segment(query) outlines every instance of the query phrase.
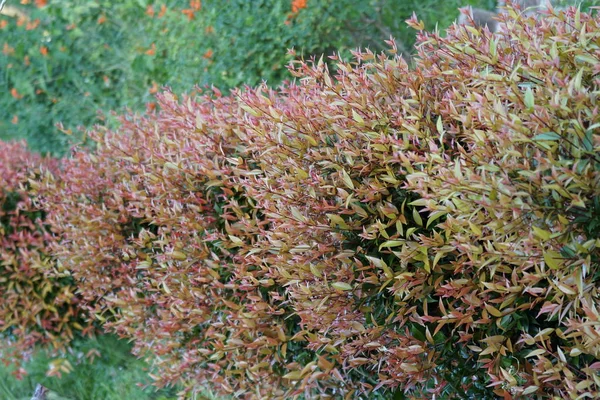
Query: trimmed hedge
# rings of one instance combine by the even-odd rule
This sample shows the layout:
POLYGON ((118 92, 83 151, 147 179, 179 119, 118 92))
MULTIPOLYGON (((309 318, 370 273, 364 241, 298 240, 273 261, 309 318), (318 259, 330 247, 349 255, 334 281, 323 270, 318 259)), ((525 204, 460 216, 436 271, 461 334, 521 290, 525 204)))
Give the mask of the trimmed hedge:
POLYGON ((77 151, 63 163, 61 176, 45 175, 41 186, 47 218, 59 240, 53 248, 55 256, 72 275, 94 318, 116 333, 134 340, 138 354, 154 353, 157 384, 184 382, 191 391, 198 382, 239 398, 281 398, 289 396, 336 398, 395 394, 416 397, 599 397, 600 327, 598 310, 600 183, 600 120, 597 104, 600 18, 573 9, 538 21, 509 12, 505 17, 506 31, 496 35, 466 27, 453 27, 446 38, 423 31, 423 24, 413 18, 408 23, 419 31, 415 67, 409 69, 390 41, 389 55, 357 51, 353 63, 336 59, 337 73, 332 77, 325 62, 297 63, 291 72, 298 80, 276 90, 263 86, 223 96, 218 92, 180 99, 169 91, 158 96, 158 108, 141 116, 125 116, 118 132, 98 128, 90 137, 98 144, 96 152, 77 151))

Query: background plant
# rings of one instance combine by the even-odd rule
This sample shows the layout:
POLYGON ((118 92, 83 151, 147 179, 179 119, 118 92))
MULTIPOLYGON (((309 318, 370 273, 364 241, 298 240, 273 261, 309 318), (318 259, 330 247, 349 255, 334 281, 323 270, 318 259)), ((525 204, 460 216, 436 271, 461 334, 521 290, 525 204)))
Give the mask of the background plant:
MULTIPOLYGON (((58 394, 64 399, 91 400, 101 399, 108 400, 136 400, 140 399, 157 400, 175 400, 177 389, 158 390, 150 385, 151 381, 147 372, 148 365, 143 361, 130 356, 131 345, 110 335, 105 335, 91 340, 76 340, 65 355, 64 359, 69 367, 68 371, 61 371, 61 376, 47 376, 48 366, 56 362, 56 357, 41 350, 36 351, 31 359, 22 366, 28 371, 27 376, 18 381, 13 378, 11 368, 0 367, 0 394, 3 399, 10 400, 30 399, 36 385, 40 384, 58 394)), ((198 400, 207 400, 216 398, 205 392, 189 399, 198 400)))

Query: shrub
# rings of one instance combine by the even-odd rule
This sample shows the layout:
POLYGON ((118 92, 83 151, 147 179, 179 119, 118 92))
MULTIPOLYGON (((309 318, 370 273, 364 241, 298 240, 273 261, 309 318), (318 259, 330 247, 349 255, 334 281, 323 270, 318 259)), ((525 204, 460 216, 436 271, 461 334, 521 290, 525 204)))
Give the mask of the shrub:
POLYGON ((432 396, 486 398, 519 396, 560 397, 597 396, 597 320, 599 148, 597 54, 598 17, 572 10, 540 21, 508 14, 506 31, 498 36, 464 27, 450 29, 447 38, 422 32, 423 24, 415 19, 408 23, 420 31, 415 68, 409 68, 391 41, 390 56, 357 51, 353 64, 332 57, 338 72, 332 77, 325 62, 299 63, 290 72, 299 79, 276 90, 263 86, 223 96, 219 93, 180 99, 168 91, 158 97, 159 108, 140 117, 126 116, 118 133, 100 128, 90 135, 99 147, 96 152, 76 151, 59 182, 47 175, 44 186, 48 218, 60 239, 55 255, 74 276, 83 297, 106 327, 135 341, 136 351, 155 353, 158 384, 184 381, 188 387, 209 382, 222 392, 245 398, 373 396, 393 392, 419 398, 432 396))
POLYGON ((142 355, 148 350, 158 357, 156 378, 160 385, 190 380, 210 382, 225 392, 240 394, 253 391, 266 395, 282 395, 279 356, 290 322, 284 320, 285 312, 279 305, 261 302, 260 269, 241 262, 236 256, 241 243, 251 243, 262 222, 241 186, 233 181, 234 175, 248 173, 248 168, 238 155, 244 147, 235 125, 246 113, 232 97, 188 99, 181 105, 171 93, 158 96, 161 112, 124 120, 118 133, 100 130, 91 135, 99 146, 94 153, 78 152, 65 163, 65 173, 61 181, 47 178, 45 204, 51 212, 49 219, 62 241, 55 249, 56 255, 76 278, 83 299, 93 306, 93 315, 116 333, 136 340, 136 353, 142 355))
MULTIPOLYGON (((403 165, 408 173, 404 187, 422 196, 419 202, 430 215, 445 216, 437 243, 426 237, 419 241, 427 255, 447 254, 429 281, 421 283, 409 276, 397 282, 393 291, 406 302, 405 286, 433 295, 438 306, 418 316, 434 331, 449 334, 469 359, 476 359, 489 375, 489 384, 497 395, 529 396, 534 395, 568 398, 597 397, 599 393, 598 368, 598 317, 599 219, 600 119, 594 93, 599 89, 597 45, 586 42, 597 35, 599 19, 572 9, 540 24, 528 19, 516 22, 514 13, 507 18, 507 32, 496 38, 466 30, 451 30, 447 39, 423 35, 419 68, 430 73, 426 87, 421 90, 422 97, 429 105, 430 125, 420 123, 427 115, 413 108, 406 118, 406 129, 417 133, 418 140, 430 148, 425 154, 410 153, 403 165)), ((406 307, 399 312, 419 319, 406 307)))
POLYGON ((53 239, 44 220, 45 212, 38 207, 29 182, 50 171, 58 172, 57 161, 30 153, 23 143, 0 143, 0 249, 0 298, 0 335, 3 339, 0 354, 3 361, 19 364, 37 344, 60 348, 86 329, 82 319, 84 313, 79 305, 74 284, 69 272, 54 260, 49 253, 49 246, 53 239))

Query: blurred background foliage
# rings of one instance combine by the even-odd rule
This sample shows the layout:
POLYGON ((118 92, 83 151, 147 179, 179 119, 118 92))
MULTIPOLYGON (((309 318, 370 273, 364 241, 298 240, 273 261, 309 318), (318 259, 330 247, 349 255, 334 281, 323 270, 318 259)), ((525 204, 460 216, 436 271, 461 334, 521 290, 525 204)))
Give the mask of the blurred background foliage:
POLYGON ((152 108, 153 95, 162 85, 170 86, 175 93, 188 92, 195 86, 213 85, 224 91, 244 84, 255 85, 264 80, 273 86, 290 77, 285 67, 290 60, 287 50, 294 48, 298 56, 307 57, 339 52, 347 56, 352 48, 367 46, 374 50, 385 49, 384 40, 395 37, 404 51, 409 54, 416 34, 404 22, 414 12, 426 22, 427 28, 446 28, 458 16, 458 8, 467 4, 490 9, 494 8, 495 0, 374 0, 357 2, 353 0, 173 0, 169 1, 131 0, 117 2, 105 0, 7 0, 7 7, 22 11, 21 15, 0 15, 0 139, 25 138, 33 150, 60 155, 67 151, 70 142, 76 142, 82 136, 77 127, 110 122, 109 111, 126 107, 140 111, 148 102, 152 108), (56 123, 64 123, 64 131, 74 133, 71 137, 60 132, 56 123))

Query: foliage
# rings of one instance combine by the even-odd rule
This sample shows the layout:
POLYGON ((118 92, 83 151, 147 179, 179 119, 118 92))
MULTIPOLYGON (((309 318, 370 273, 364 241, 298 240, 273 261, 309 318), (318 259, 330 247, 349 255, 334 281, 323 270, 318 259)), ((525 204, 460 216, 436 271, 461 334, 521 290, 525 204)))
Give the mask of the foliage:
POLYGON ((392 41, 387 55, 357 50, 352 64, 332 56, 337 71, 332 77, 325 62, 297 62, 290 72, 298 79, 274 90, 265 85, 224 96, 219 92, 181 98, 168 91, 158 96, 158 106, 142 116, 125 116, 118 131, 99 128, 89 135, 97 144, 97 151, 76 150, 63 164, 60 178, 47 174, 41 183, 47 219, 59 239, 53 253, 71 273, 94 317, 117 334, 133 339, 137 354, 154 354, 157 384, 183 382, 189 388, 206 383, 237 398, 354 397, 393 393, 416 397, 599 397, 598 299, 599 257, 598 219, 600 122, 597 105, 599 17, 572 10, 540 20, 518 16, 513 10, 505 18, 506 30, 496 36, 467 27, 451 28, 447 38, 423 31, 424 24, 413 18, 408 23, 419 31, 415 68, 409 68, 392 41))
MULTIPOLYGON (((598 90, 598 27, 599 19, 572 9, 542 24, 529 20, 515 22, 515 13, 506 18, 507 32, 497 38, 466 30, 451 30, 447 39, 422 34, 420 69, 431 72, 420 92, 429 110, 410 109, 404 127, 413 132, 429 151, 423 154, 410 153, 403 165, 408 173, 404 187, 421 195, 419 203, 432 215, 444 215, 447 219, 436 226, 441 230, 437 244, 429 238, 420 240, 423 251, 433 256, 452 248, 451 256, 433 272, 432 281, 422 283, 410 276, 397 283, 394 290, 405 301, 405 286, 436 294, 438 307, 419 317, 434 331, 451 333, 487 371, 496 394, 522 396, 535 394, 565 398, 597 397, 599 393, 598 368, 598 278, 600 238, 597 232, 600 160, 598 156, 600 118, 593 93, 598 90), (423 127, 423 119, 431 122, 423 127)), ((406 315, 414 312, 407 308, 399 312, 406 315)))
MULTIPOLYGON (((398 38, 407 54, 411 52, 415 34, 407 30, 404 21, 416 10, 432 28, 438 21, 443 28, 453 21, 464 2, 453 0, 442 2, 430 0, 379 0, 360 2, 350 0, 300 1, 260 0, 250 2, 243 0, 168 1, 132 0, 117 2, 105 0, 58 0, 27 2, 22 7, 28 17, 18 18, 0 16, 0 71, 0 139, 27 139, 32 150, 64 154, 70 145, 83 139, 78 127, 114 123, 108 112, 126 107, 139 111, 149 102, 153 103, 153 94, 164 84, 177 93, 187 91, 194 85, 215 85, 223 91, 244 84, 256 85, 265 80, 273 86, 290 77, 285 68, 290 59, 286 51, 291 48, 307 58, 338 51, 348 55, 350 48, 369 46, 382 51, 382 41, 392 35, 398 38)), ((466 3, 493 8, 491 0, 466 1, 466 3)))
MULTIPOLYGON (((80 308, 73 281, 68 272, 49 255, 49 246, 53 239, 44 221, 45 212, 36 206, 36 198, 31 192, 30 179, 36 179, 46 172, 52 171, 57 172, 57 162, 28 152, 23 143, 8 143, 0 142, 0 249, 0 298, 0 335, 3 339, 0 349, 0 355, 3 361, 13 361, 17 363, 26 357, 36 344, 50 345, 55 348, 61 348, 77 335, 84 333, 90 328, 83 322, 84 311, 80 308)), ((17 375, 23 371, 17 370, 17 375)))

